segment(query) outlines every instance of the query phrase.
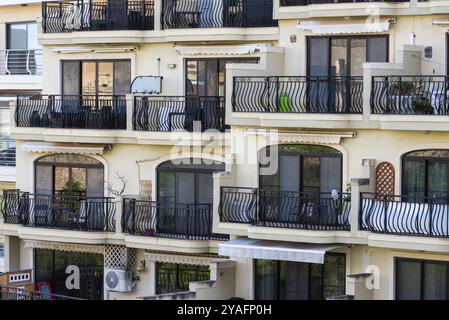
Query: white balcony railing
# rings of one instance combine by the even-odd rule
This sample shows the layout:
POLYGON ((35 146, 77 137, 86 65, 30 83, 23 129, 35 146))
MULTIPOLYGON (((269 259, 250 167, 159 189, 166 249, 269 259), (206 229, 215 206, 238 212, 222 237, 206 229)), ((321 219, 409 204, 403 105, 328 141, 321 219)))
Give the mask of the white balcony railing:
POLYGON ((42 75, 43 60, 42 57, 42 50, 38 49, 34 50, 24 49, 10 49, 6 50, 0 50, 0 75, 42 75))

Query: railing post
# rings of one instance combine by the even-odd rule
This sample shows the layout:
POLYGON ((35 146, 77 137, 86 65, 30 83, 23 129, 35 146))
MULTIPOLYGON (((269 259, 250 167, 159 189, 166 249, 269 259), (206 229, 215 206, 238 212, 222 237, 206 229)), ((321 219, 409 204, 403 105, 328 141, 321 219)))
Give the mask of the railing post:
POLYGON ((429 236, 433 237, 433 204, 435 197, 434 195, 430 200, 429 203, 429 236))
POLYGON ((388 199, 386 195, 383 196, 384 208, 384 233, 387 234, 388 232, 388 219, 387 215, 388 211, 388 199))
POLYGON ((133 125, 135 116, 136 116, 134 112, 135 99, 133 95, 131 94, 127 94, 126 97, 126 130, 128 131, 132 131, 135 129, 133 125))
POLYGON ((277 111, 275 112, 279 112, 281 111, 280 108, 279 101, 280 103, 279 90, 279 78, 277 75, 276 80, 276 105, 275 107, 277 111))

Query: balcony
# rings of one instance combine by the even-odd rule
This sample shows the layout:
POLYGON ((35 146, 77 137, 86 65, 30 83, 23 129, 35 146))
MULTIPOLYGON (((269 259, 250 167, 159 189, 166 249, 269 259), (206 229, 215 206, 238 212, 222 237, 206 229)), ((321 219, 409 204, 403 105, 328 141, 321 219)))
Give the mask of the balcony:
POLYGON ((260 77, 252 76, 250 77, 234 77, 232 103, 234 112, 259 113, 315 113, 338 114, 363 114, 363 77, 311 77, 307 76, 277 77, 260 77))
POLYGON ((202 131, 214 129, 220 131, 225 131, 224 110, 224 97, 201 97, 189 96, 167 97, 160 97, 140 96, 134 98, 133 123, 133 128, 137 131, 153 131, 166 132, 184 130, 190 132, 194 131, 194 123, 198 122, 201 126, 202 131))
POLYGON ((191 240, 226 240, 228 236, 212 233, 212 205, 208 204, 176 204, 146 201, 140 201, 133 199, 125 199, 123 212, 122 223, 123 233, 139 236, 191 240))
POLYGON ((43 19, 42 25, 44 33, 55 33, 81 31, 110 31, 133 30, 154 30, 154 1, 144 0, 98 2, 92 1, 79 0, 67 2, 42 2, 42 13, 43 19))
POLYGON ((429 197, 413 197, 386 195, 380 195, 372 193, 361 193, 361 205, 359 217, 359 229, 367 231, 385 234, 427 237, 445 238, 449 238, 449 206, 447 198, 429 197))
POLYGON ((355 3, 370 3, 374 2, 389 3, 393 3, 410 2, 410 0, 280 0, 280 6, 304 6, 316 4, 322 4, 355 3))
POLYGON ((7 50, 0 50, 0 75, 6 75, 10 76, 15 75, 42 75, 43 62, 42 55, 42 50, 9 49, 7 50))
POLYGON ((259 27, 277 27, 277 21, 273 20, 273 0, 210 0, 206 1, 198 0, 165 0, 162 7, 161 22, 162 29, 204 28, 236 28, 259 27))
POLYGON ((372 79, 371 102, 371 114, 415 115, 449 115, 449 77, 445 76, 435 76, 376 76, 372 79))
POLYGON ((35 195, 15 190, 5 190, 3 196, 2 212, 5 224, 18 224, 27 227, 55 229, 92 232, 115 232, 115 203, 112 198, 92 198, 81 195, 66 195, 62 192, 56 195, 51 196, 47 195, 35 195))
POLYGON ((329 230, 339 230, 350 231, 350 226, 349 219, 351 208, 350 194, 339 194, 333 197, 330 193, 308 193, 286 192, 271 190, 244 188, 222 187, 219 213, 220 217, 220 222, 231 223, 242 223, 265 227, 328 231, 329 230))
POLYGON ((40 292, 28 290, 21 286, 15 287, 11 287, 0 285, 0 301, 30 301, 51 300, 55 300, 59 301, 66 300, 76 300, 80 301, 86 299, 83 299, 66 296, 49 293, 40 292))
POLYGON ((123 96, 62 96, 50 95, 47 96, 18 97, 15 115, 16 127, 51 128, 84 129, 95 129, 126 130, 126 98, 123 96))

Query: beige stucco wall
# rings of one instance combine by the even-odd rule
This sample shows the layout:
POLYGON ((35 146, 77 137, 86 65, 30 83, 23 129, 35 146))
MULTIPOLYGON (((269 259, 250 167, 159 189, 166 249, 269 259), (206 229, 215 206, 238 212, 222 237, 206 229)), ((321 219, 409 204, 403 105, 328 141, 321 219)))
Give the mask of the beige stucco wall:
POLYGON ((6 27, 7 23, 36 21, 42 15, 41 10, 41 4, 31 4, 33 5, 21 6, 16 6, 0 7, 0 50, 5 49, 6 47, 6 27))

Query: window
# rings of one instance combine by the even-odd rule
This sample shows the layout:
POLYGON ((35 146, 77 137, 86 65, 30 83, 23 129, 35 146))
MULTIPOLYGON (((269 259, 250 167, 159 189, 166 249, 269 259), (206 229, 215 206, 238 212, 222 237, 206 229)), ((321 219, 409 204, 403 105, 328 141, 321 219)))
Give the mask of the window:
POLYGON ((7 25, 7 49, 40 49, 37 39, 38 39, 37 32, 37 22, 25 22, 23 23, 13 23, 7 25))
POLYGON ((345 261, 346 259, 344 254, 326 254, 324 264, 313 264, 297 262, 270 260, 255 260, 255 300, 319 300, 326 299, 330 297, 344 295, 345 291, 346 266, 345 261))
POLYGON ((225 96, 225 85, 226 63, 258 63, 259 59, 255 58, 227 59, 186 59, 186 95, 193 96, 225 96))
POLYGON ((46 282, 50 283, 53 293, 56 294, 92 300, 99 300, 103 299, 103 261, 104 257, 101 254, 57 251, 56 250, 34 249, 34 273, 35 284, 46 282), (80 289, 75 289, 71 290, 67 289, 65 282, 68 276, 65 269, 70 265, 74 265, 80 268, 80 289))
POLYGON ((63 95, 81 95, 85 96, 94 95, 124 95, 130 92, 131 80, 131 64, 129 60, 121 61, 62 61, 62 89, 63 95))
MULTIPOLYGON (((301 192, 317 192, 329 193, 334 189, 341 191, 342 185, 342 156, 340 152, 331 148, 322 146, 302 145, 279 145, 278 147, 278 171, 273 175, 260 175, 260 188, 274 188, 280 191, 301 192)), ((264 158, 270 154, 270 148, 266 148, 260 152, 265 153, 264 158)))
POLYGON ((195 281, 203 281, 210 280, 210 271, 208 266, 197 266, 180 264, 166 263, 156 263, 156 294, 172 293, 189 291, 189 283, 195 281))
POLYGON ((409 153, 403 156, 402 189, 402 194, 410 201, 423 201, 427 198, 437 198, 432 201, 446 201, 449 195, 449 150, 423 150, 409 153))
POLYGON ((214 172, 224 171, 224 165, 221 163, 205 164, 201 159, 183 159, 176 163, 170 161, 162 164, 158 168, 158 200, 167 203, 194 204, 213 204, 213 180, 212 176, 214 172))
POLYGON ((313 76, 363 76, 363 62, 388 62, 388 36, 373 36, 357 37, 308 37, 308 75, 313 76))
POLYGON ((396 276, 395 281, 396 290, 395 295, 397 300, 449 300, 449 262, 445 262, 425 260, 419 260, 396 258, 395 265, 395 272, 396 276))
POLYGON ((64 195, 88 197, 104 197, 104 174, 103 165, 95 159, 80 155, 55 155, 53 156, 44 157, 36 161, 35 170, 35 192, 39 195, 64 195))

